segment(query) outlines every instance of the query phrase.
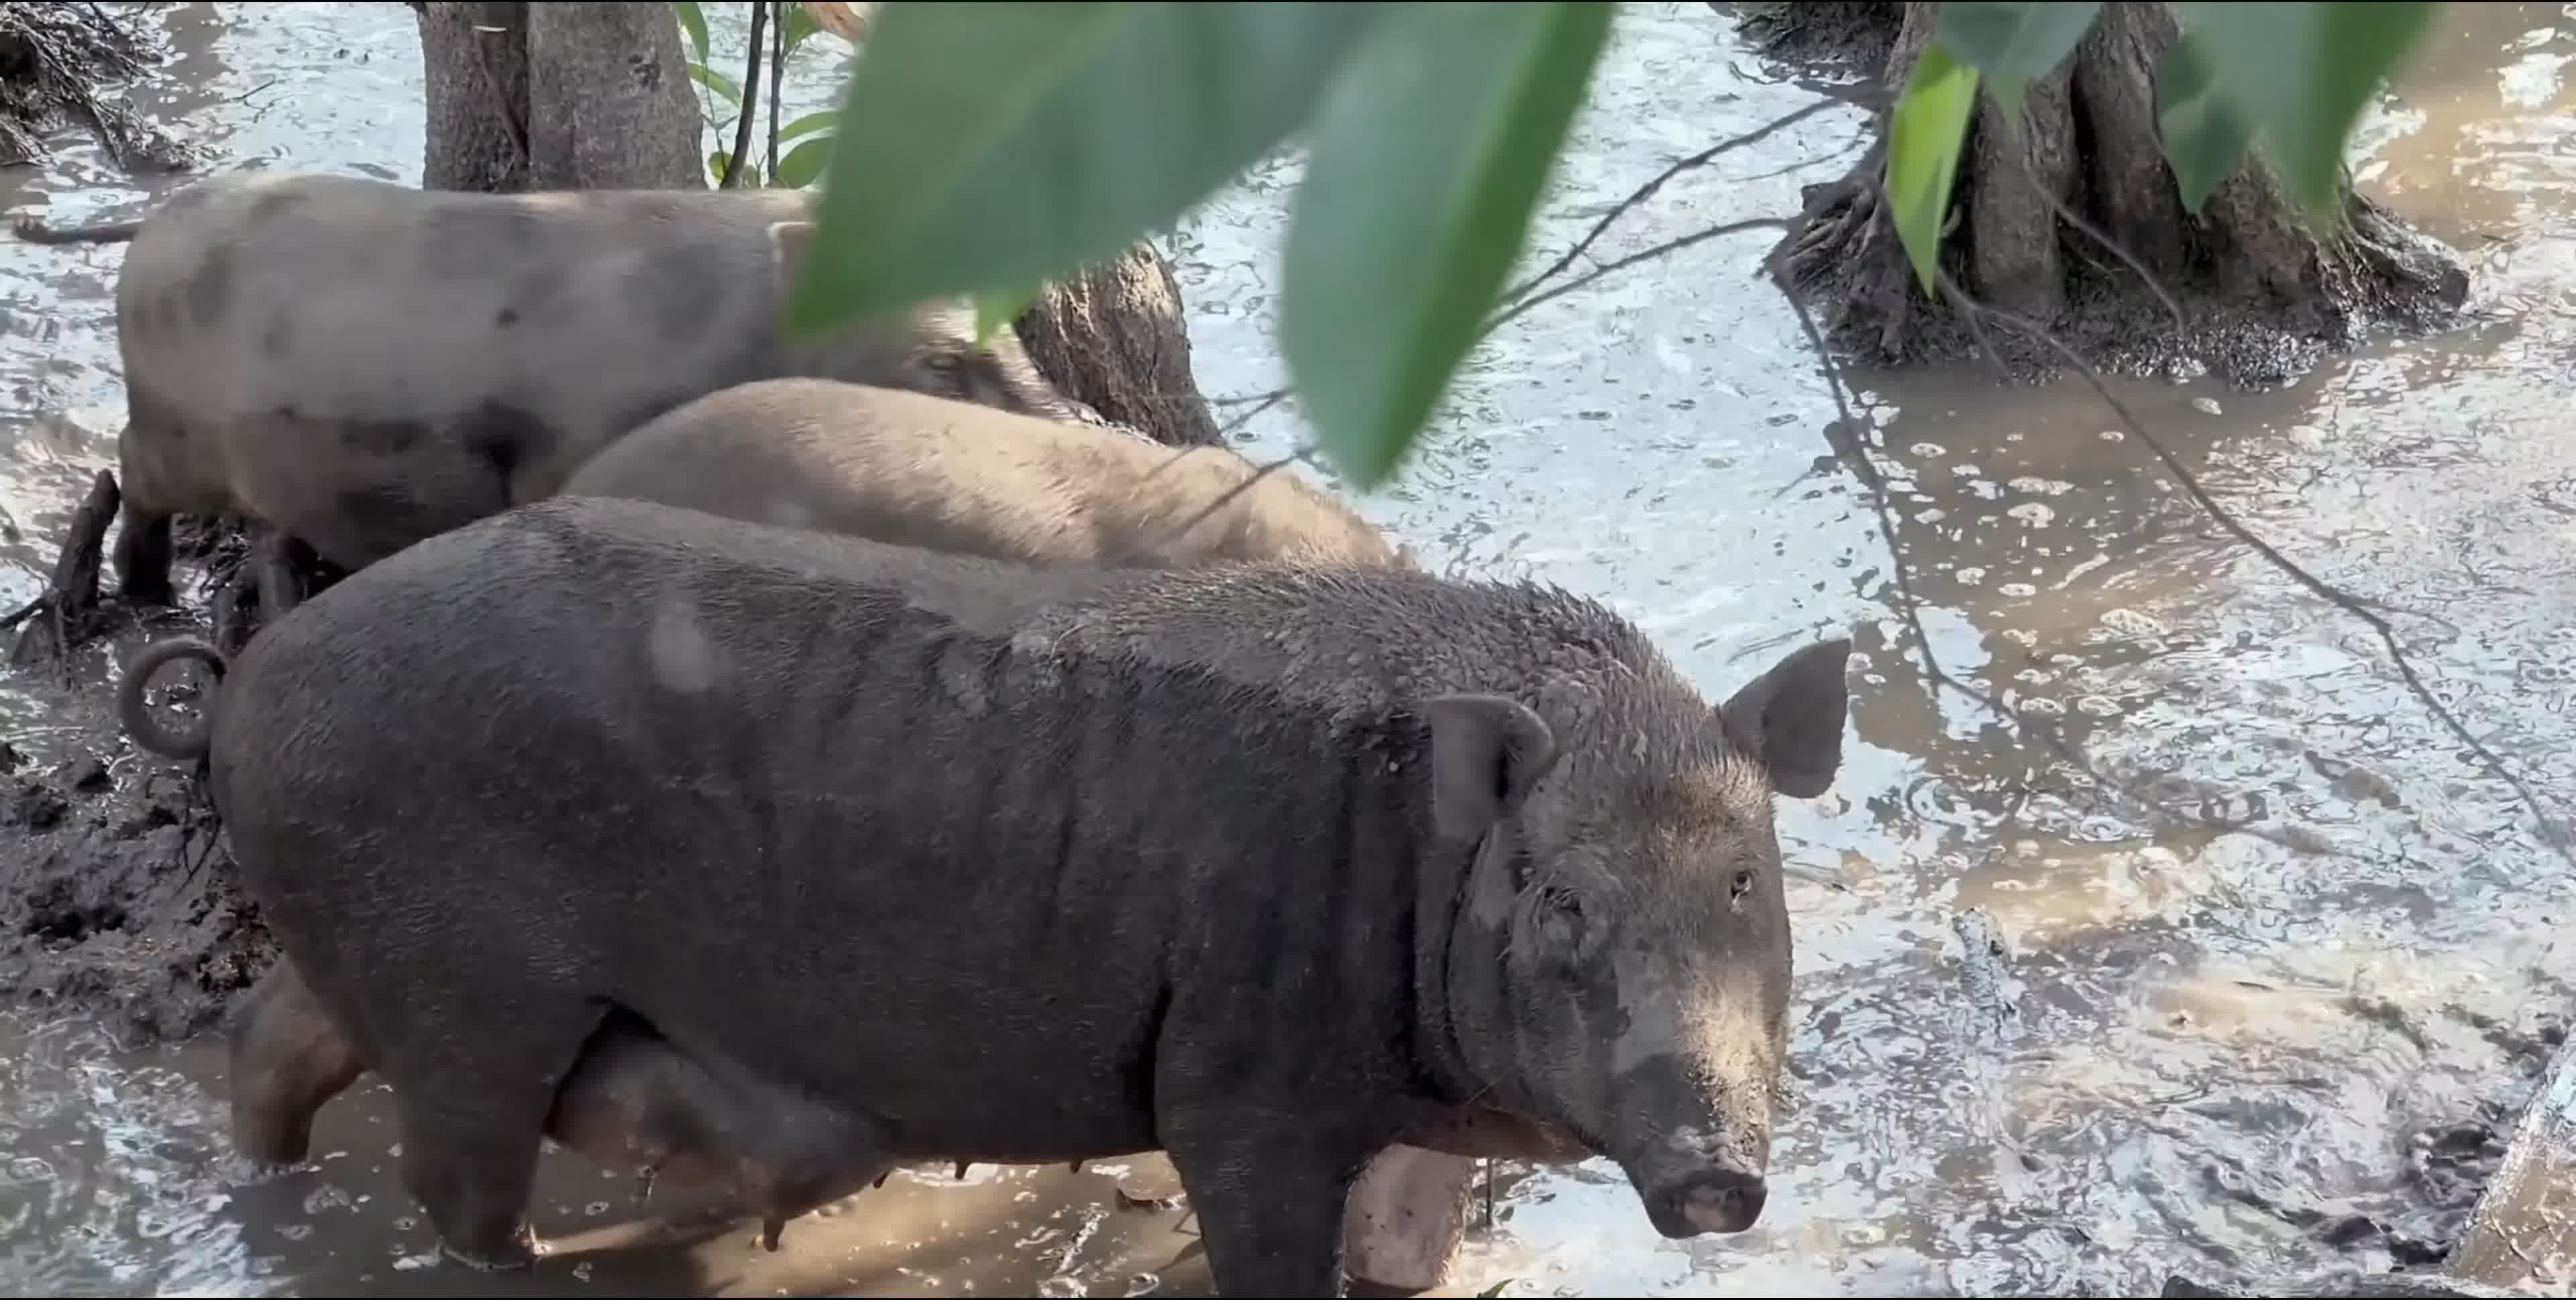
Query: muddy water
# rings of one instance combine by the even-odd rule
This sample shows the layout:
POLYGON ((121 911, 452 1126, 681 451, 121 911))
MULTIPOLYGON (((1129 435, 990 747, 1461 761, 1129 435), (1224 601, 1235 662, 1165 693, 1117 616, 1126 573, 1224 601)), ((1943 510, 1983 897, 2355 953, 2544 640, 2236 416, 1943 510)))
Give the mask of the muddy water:
MULTIPOLYGON (((1839 1294, 2151 1293, 2170 1269, 2223 1280, 2414 1259, 2458 1228, 2488 1123, 2519 1107, 2576 975, 2562 932, 2576 878, 2510 797, 2407 695, 2374 636, 2206 523, 2142 443, 2079 385, 1999 392, 1977 374, 1854 377, 1926 634, 1943 669, 2000 700, 2008 720, 1926 687, 1868 498, 1817 433, 1834 411, 1748 235, 1633 268, 1529 313, 1474 358, 1434 444, 1402 486, 1361 504, 1427 555, 1469 573, 1532 575, 1613 600, 1716 694, 1800 640, 1849 629, 1863 653, 1847 767, 1833 794, 1780 811, 1800 936, 1795 1086, 1762 1225, 1736 1239, 1663 1242, 1607 1167, 1508 1177, 1452 1291, 1839 1294), (2038 740, 2054 734, 2187 816, 2254 817, 2304 851, 2097 799, 2038 740)), ((2147 427, 2233 511, 2319 576, 2380 603, 2431 688, 2543 793, 2574 790, 2576 442, 2557 426, 2576 338, 2571 19, 2550 5, 2451 6, 2425 65, 2369 122, 2363 176, 2402 211, 2474 255, 2479 320, 2435 341, 2377 346, 2273 394, 2141 382, 2117 386, 2147 427)), ((739 1224, 693 1236, 572 1155, 547 1158, 538 1222, 565 1247, 535 1278, 498 1283, 420 1267, 430 1238, 391 1174, 389 1110, 373 1087, 324 1112, 320 1170, 249 1185, 222 1168, 221 1066, 206 1045, 133 1054, 83 1023, 0 1021, 0 1274, 10 1290, 86 1293, 1085 1292, 1204 1291, 1190 1223, 1178 1212, 1115 1209, 1107 1175, 1051 1169, 905 1174, 763 1256, 739 1224)), ((157 12, 182 56, 136 95, 231 165, 348 170, 416 179, 420 113, 416 38, 398 5, 172 6, 157 12)), ((28 592, 84 476, 110 459, 118 396, 107 294, 117 253, 0 245, 9 465, 0 600, 28 592)), ((1535 240, 1550 255, 1671 158, 1803 104, 1812 93, 1747 56, 1703 5, 1630 5, 1535 240)), ((1276 254, 1293 167, 1279 164, 1216 199, 1173 236, 1203 389, 1215 395, 1270 388, 1276 254)), ((1709 224, 1794 210, 1798 185, 1839 174, 1862 122, 1844 110, 1665 188, 1598 245, 1603 260, 1709 224)), ((0 201, 84 213, 144 195, 75 137, 0 201)), ((41 680, 0 695, 12 739, 48 757, 79 741, 96 710, 41 680)), ((826 104, 844 49, 829 41, 790 73, 799 110, 826 104)), ((1298 426, 1274 411, 1247 430, 1257 451, 1285 451, 1298 426)))

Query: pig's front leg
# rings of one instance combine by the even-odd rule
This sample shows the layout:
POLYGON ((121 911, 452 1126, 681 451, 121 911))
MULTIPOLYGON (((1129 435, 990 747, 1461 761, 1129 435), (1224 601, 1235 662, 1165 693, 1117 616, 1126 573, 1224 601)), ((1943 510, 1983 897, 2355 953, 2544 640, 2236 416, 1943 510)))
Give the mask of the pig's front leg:
POLYGON ((1341 1258, 1343 1216, 1351 1184, 1375 1144, 1336 1141, 1325 1135, 1283 1127, 1262 1113, 1216 1112, 1195 1115, 1167 1130, 1167 1150, 1197 1216, 1217 1292, 1225 1296, 1339 1297, 1346 1294, 1341 1258))
POLYGON ((1344 1268, 1353 1279, 1395 1289, 1417 1292, 1441 1285, 1466 1233, 1476 1162, 1471 1158, 1399 1144, 1387 1147, 1372 1160, 1349 1192, 1343 1232, 1344 1268))

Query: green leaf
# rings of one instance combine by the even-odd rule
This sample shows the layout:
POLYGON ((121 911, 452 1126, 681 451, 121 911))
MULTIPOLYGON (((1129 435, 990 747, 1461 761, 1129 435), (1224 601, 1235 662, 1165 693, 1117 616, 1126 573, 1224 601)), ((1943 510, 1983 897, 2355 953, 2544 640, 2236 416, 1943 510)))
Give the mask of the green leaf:
POLYGON ((1386 481, 1409 449, 1475 341, 1527 234, 1532 213, 1609 33, 1614 4, 1574 3, 1450 3, 1410 6, 1371 35, 1338 78, 1315 120, 1307 174, 1295 198, 1284 250, 1280 310, 1280 345, 1321 446, 1339 473, 1364 491, 1386 481))
POLYGON ((879 10, 844 103, 834 166, 825 182, 814 254, 789 299, 790 323, 809 329, 855 314, 978 288, 1031 283, 1115 252, 1203 199, 1303 123, 1344 52, 1395 6, 1381 3, 986 3, 885 5, 879 10))
POLYGON ((1476 1294, 1483 1300, 1491 1300, 1502 1295, 1504 1291, 1518 1279, 1514 1277, 1506 1277, 1476 1294))
POLYGON ((1937 40, 1919 55, 1891 117, 1887 135, 1886 188, 1900 239, 1927 295, 1936 295, 1939 248, 1966 129, 1974 106, 1979 74, 1974 67, 1957 62, 1937 40))
POLYGON ((2055 70, 2072 52, 2100 10, 2100 3, 2050 2, 1998 2, 1994 0, 1942 0, 1937 41, 1955 57, 1975 67, 2009 123, 2019 126, 2025 86, 2055 70))
POLYGON ((1042 293, 1042 286, 1034 285, 1016 289, 985 289, 976 291, 974 296, 977 313, 975 346, 979 348, 986 347, 1001 329, 1007 328, 1042 293))
POLYGON ((2236 169, 2252 139, 2253 129, 2238 107, 2221 92, 2207 54, 2200 48, 2204 34, 2191 31, 2167 53, 2157 77, 2156 106, 2159 134, 2185 208, 2197 216, 2209 196, 2236 169))
POLYGON ((821 25, 803 5, 789 0, 781 0, 780 7, 784 11, 785 43, 787 50, 791 53, 804 41, 821 30, 821 25))
POLYGON ((695 53, 695 58, 701 62, 706 58, 708 47, 708 36, 705 20, 699 4, 692 0, 672 0, 672 6, 680 26, 695 53))
POLYGON ((740 104, 742 96, 739 88, 727 75, 701 64, 693 63, 686 66, 686 71, 690 77, 736 105, 740 104))
POLYGON ((824 110, 802 116, 785 124, 779 132, 779 139, 782 143, 816 131, 832 127, 836 124, 840 115, 836 110, 824 110))
MULTIPOLYGON (((729 151, 720 150, 709 153, 707 160, 711 183, 721 187, 724 183, 726 168, 732 159, 729 151)), ((737 188, 754 188, 760 185, 760 171, 757 163, 746 160, 742 165, 742 177, 737 183, 737 188)))
POLYGON ((836 140, 836 136, 826 135, 807 140, 790 150, 778 160, 775 176, 777 184, 791 188, 802 188, 811 184, 824 174, 836 140))
POLYGON ((2345 146, 2351 128, 2385 76, 2394 70, 2429 25, 2437 5, 2383 0, 2371 3, 2182 3, 2190 29, 2199 34, 2222 95, 2240 108, 2264 139, 2290 193, 2314 222, 2330 224, 2339 216, 2345 146))

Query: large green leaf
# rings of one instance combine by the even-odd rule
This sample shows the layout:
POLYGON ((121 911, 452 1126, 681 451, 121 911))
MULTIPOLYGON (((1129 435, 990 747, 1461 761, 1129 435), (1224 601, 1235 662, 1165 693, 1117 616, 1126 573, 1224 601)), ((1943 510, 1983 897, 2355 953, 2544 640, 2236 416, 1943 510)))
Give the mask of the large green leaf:
POLYGON ((1398 466, 1470 348, 1524 242, 1533 209, 1606 40, 1616 5, 1575 3, 1449 3, 1412 6, 1369 36, 1328 94, 1312 132, 1311 155, 1286 238, 1280 308, 1281 347, 1320 446, 1339 472, 1363 490, 1377 486, 1398 466))
POLYGON ((742 92, 733 80, 723 73, 698 63, 686 64, 687 75, 734 104, 739 105, 742 99, 742 92))
POLYGON ((2159 134, 2185 208, 2197 216, 2210 194, 2237 168, 2252 138, 2253 128, 2238 108, 2219 88, 2210 59, 2201 47, 2205 33, 2189 32, 2167 53, 2157 77, 2156 99, 2159 134))
POLYGON ((836 137, 825 135, 799 143, 778 160, 774 179, 779 185, 791 188, 803 188, 822 176, 831 157, 836 137))
POLYGON ((779 133, 779 139, 782 143, 816 131, 834 127, 840 118, 837 110, 824 110, 804 115, 785 123, 779 133))
POLYGON ((1040 286, 1032 285, 1006 289, 980 289, 973 295, 977 313, 975 343, 978 348, 987 346, 1000 331, 1008 327, 1038 296, 1042 290, 1040 286))
POLYGON ((1398 6, 1380 3, 900 3, 883 6, 853 77, 820 207, 817 247, 790 300, 789 319, 802 328, 972 288, 1030 284, 1117 251, 1207 196, 1302 125, 1345 50, 1398 6))
POLYGON ((822 30, 819 21, 801 4, 782 0, 778 7, 783 11, 782 19, 785 32, 784 44, 791 53, 806 40, 822 30))
POLYGON ((673 0, 672 7, 678 22, 693 49, 695 59, 702 63, 707 56, 708 44, 707 28, 700 5, 693 0, 673 0))
POLYGON ((1954 59, 1937 41, 1919 55, 1891 117, 1887 139, 1886 188, 1900 240, 1927 295, 1936 293, 1939 249, 1966 129, 1974 106, 1979 77, 1977 69, 1954 59))
POLYGON ((2339 216, 2345 146, 2351 128, 2384 77, 2392 71, 2429 25, 2437 5, 2382 0, 2369 3, 2185 3, 2180 6, 2212 67, 2221 94, 2241 108, 2265 140, 2293 197, 2315 221, 2330 222, 2339 216))
POLYGON ((2002 2, 1998 0, 1942 0, 1937 41, 1955 57, 1975 67, 2011 123, 2019 125, 2022 95, 2028 83, 2050 73, 2070 54, 2099 12, 2099 2, 2002 2))

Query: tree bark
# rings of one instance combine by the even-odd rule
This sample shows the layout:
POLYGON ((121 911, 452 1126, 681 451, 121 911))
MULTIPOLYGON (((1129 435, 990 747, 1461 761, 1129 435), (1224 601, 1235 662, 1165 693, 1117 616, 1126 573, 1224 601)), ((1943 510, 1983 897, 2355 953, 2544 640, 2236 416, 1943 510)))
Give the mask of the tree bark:
POLYGON ((1195 383, 1183 304, 1167 263, 1148 241, 1141 242, 1052 286, 1013 325, 1040 372, 1069 396, 1086 403, 1106 418, 1172 446, 1224 445, 1222 438, 1195 383))
MULTIPOLYGON (((2447 318, 2466 297, 2467 276, 2447 250, 2408 229, 2381 205, 2348 191, 2343 234, 2328 242, 2311 235, 2266 162, 2251 154, 2195 217, 2184 209, 2162 149, 2154 112, 2156 72, 2180 33, 2170 6, 2151 2, 2108 3, 2065 65, 2029 87, 2022 132, 2010 132, 1991 97, 1982 97, 1964 148, 1940 265, 1973 300, 2045 325, 2088 359, 2134 370, 2215 363, 2239 383, 2276 383, 2301 373, 2325 348, 2350 346, 2374 322, 2424 329, 2447 318), (2180 330, 2142 269, 2185 315, 2180 330)), ((2019 371, 2055 369, 2053 349, 1998 321, 1979 321, 1925 296, 1904 254, 1879 189, 1885 119, 1916 58, 1938 32, 1939 4, 1916 0, 1876 10, 1897 23, 1880 87, 1882 142, 1843 180, 1807 191, 1807 219, 1775 252, 1775 268, 1819 306, 1834 344, 1878 363, 1937 360, 1983 351, 2019 371)))
POLYGON ((527 130, 528 83, 526 3, 414 3, 422 47, 426 108, 423 189, 517 193, 530 188, 527 130))
POLYGON ((428 114, 423 187, 493 191, 702 187, 701 120, 684 72, 677 21, 669 7, 657 3, 419 3, 428 114))

